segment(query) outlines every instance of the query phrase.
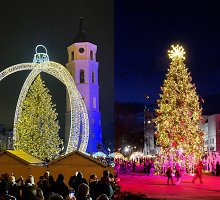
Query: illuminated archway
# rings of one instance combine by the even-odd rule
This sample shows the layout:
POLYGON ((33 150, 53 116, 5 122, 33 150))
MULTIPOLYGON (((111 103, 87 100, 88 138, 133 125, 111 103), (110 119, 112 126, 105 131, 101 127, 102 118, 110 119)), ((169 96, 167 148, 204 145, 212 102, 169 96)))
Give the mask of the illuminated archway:
POLYGON ((138 159, 139 161, 140 158, 144 158, 146 156, 141 152, 133 152, 130 156, 130 160, 134 160, 138 159))
POLYGON ((17 104, 16 109, 14 121, 14 131, 13 129, 15 140, 16 138, 16 128, 18 117, 21 111, 21 106, 26 96, 27 92, 31 85, 34 80, 40 72, 44 72, 49 74, 60 80, 67 88, 69 96, 71 111, 71 117, 70 134, 68 142, 67 147, 66 153, 69 153, 77 149, 82 152, 85 152, 86 150, 89 138, 89 123, 88 116, 84 102, 82 98, 77 89, 73 79, 71 75, 67 69, 59 63, 48 61, 49 62, 37 63, 24 63, 12 66, 0 72, 0 81, 11 74, 19 71, 28 70, 32 70, 25 82, 20 93, 17 104), (81 134, 82 136, 78 149, 79 138, 81 134), (82 129, 81 131, 80 126, 82 129), (82 126, 79 125, 82 124, 82 126))
POLYGON ((113 155, 114 159, 123 159, 124 161, 125 158, 122 154, 118 152, 114 152, 113 155))

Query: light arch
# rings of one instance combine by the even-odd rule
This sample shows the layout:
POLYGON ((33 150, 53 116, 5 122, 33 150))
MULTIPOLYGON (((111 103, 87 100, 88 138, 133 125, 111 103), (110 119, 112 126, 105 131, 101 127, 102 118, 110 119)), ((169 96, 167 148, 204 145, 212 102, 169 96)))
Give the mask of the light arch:
POLYGON ((17 121, 21 111, 21 106, 26 96, 27 92, 31 85, 34 80, 40 72, 44 72, 49 74, 60 80, 67 88, 69 96, 71 111, 71 118, 70 133, 66 151, 67 154, 77 149, 82 152, 86 152, 86 150, 89 138, 89 123, 88 116, 84 102, 76 87, 75 83, 71 75, 67 69, 59 63, 48 61, 49 62, 38 63, 40 64, 34 63, 24 63, 12 66, 0 72, 0 81, 11 74, 19 71, 28 70, 32 70, 25 82, 21 90, 18 100, 15 113, 14 124, 14 132, 15 140, 16 136, 16 127, 17 121), (78 149, 79 137, 81 134, 82 136, 81 141, 78 149), (82 131, 80 134, 80 124, 82 124, 82 131))

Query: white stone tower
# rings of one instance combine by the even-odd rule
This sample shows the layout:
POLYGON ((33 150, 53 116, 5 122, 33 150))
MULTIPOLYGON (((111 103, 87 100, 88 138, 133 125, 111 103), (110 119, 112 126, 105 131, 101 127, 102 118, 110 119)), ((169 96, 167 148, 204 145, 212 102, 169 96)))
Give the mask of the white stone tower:
MULTIPOLYGON (((96 60, 96 56, 97 46, 91 43, 86 39, 85 34, 83 30, 83 20, 81 17, 80 21, 79 32, 75 38, 73 44, 67 48, 68 52, 68 63, 66 64, 67 68, 71 74, 76 84, 78 90, 82 96, 84 100, 87 110, 89 118, 89 124, 90 128, 89 141, 87 149, 87 152, 91 153, 97 151, 97 144, 102 142, 102 138, 101 119, 99 109, 99 95, 98 72, 98 67, 99 63, 96 60)), ((70 118, 70 109, 69 100, 67 96, 67 106, 65 134, 65 142, 69 136, 70 118)))

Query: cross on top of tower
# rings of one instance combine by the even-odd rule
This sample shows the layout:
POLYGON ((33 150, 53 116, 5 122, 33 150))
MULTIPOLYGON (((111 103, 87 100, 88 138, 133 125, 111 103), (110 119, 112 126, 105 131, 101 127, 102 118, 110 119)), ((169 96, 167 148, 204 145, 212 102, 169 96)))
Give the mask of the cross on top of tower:
POLYGON ((89 41, 86 37, 84 29, 84 25, 83 27, 84 23, 84 20, 82 16, 80 19, 79 27, 79 31, 78 34, 74 39, 74 43, 81 42, 89 42, 89 41))

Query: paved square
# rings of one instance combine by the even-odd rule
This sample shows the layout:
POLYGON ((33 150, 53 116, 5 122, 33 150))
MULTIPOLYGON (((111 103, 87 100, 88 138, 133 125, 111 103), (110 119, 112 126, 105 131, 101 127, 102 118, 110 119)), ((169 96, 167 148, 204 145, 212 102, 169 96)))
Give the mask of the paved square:
MULTIPOLYGON (((120 174, 119 177, 120 179, 119 184, 122 188, 121 187, 121 191, 125 191, 135 193, 145 193, 148 198, 165 199, 169 200, 170 199, 175 200, 173 199, 184 200, 192 199, 211 200, 215 200, 220 199, 220 176, 203 175, 203 182, 205 183, 200 183, 198 178, 193 184, 192 182, 193 176, 188 175, 182 176, 180 186, 167 185, 167 177, 165 176, 156 175, 152 177, 150 177, 144 174, 133 173, 131 174, 120 174)), ((173 176, 174 183, 176 182, 176 178, 173 176)))

